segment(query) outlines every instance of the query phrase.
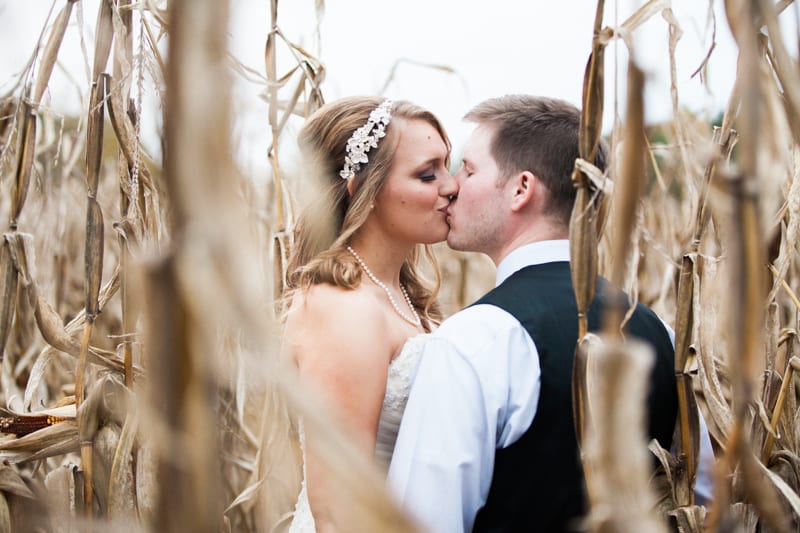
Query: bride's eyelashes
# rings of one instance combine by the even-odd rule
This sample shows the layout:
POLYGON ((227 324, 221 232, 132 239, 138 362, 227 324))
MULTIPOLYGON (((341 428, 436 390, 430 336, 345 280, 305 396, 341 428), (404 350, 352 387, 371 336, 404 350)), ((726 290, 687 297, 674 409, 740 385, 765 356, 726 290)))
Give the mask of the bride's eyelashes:
POLYGON ((445 166, 438 167, 434 166, 434 167, 426 169, 419 173, 418 178, 423 182, 432 182, 436 180, 440 175, 441 177, 441 172, 448 172, 445 166))

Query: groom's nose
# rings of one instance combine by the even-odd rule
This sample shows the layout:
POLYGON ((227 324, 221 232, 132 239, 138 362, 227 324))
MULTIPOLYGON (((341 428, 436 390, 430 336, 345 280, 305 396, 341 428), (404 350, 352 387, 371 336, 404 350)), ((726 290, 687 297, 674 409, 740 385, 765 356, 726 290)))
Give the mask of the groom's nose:
POLYGON ((442 184, 440 188, 440 195, 451 199, 457 195, 459 187, 457 182, 454 176, 453 177, 448 171, 447 174, 442 180, 442 184))

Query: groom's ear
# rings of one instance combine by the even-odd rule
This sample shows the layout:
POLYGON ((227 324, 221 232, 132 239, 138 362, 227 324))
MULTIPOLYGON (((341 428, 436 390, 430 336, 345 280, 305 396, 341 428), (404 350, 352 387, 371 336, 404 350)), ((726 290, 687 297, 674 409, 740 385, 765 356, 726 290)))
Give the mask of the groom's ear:
POLYGON ((529 171, 522 171, 511 178, 514 187, 511 207, 512 211, 519 211, 529 204, 537 194, 542 185, 533 173, 529 171))

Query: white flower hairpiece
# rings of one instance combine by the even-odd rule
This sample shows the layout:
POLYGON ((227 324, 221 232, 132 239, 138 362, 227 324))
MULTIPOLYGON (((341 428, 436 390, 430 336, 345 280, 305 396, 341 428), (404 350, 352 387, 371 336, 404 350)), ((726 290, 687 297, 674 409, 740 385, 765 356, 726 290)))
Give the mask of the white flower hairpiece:
POLYGON ((386 135, 385 130, 391 119, 391 110, 392 104, 391 100, 386 99, 376 108, 370 114, 367 122, 356 130, 347 141, 345 163, 339 174, 342 179, 351 180, 360 169, 362 164, 368 164, 367 154, 371 148, 377 148, 379 140, 386 135))

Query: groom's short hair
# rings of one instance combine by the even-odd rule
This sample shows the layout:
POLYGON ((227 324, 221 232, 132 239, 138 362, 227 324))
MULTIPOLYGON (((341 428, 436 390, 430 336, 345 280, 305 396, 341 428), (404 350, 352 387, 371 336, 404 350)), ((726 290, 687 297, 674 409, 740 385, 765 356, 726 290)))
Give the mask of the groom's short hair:
MULTIPOLYGON (((504 177, 527 170, 537 176, 550 192, 550 201, 547 211, 567 226, 577 193, 571 180, 575 161, 579 156, 580 110, 573 105, 560 99, 527 95, 509 95, 483 101, 467 113, 464 118, 468 121, 490 126, 493 130, 491 153, 504 177)), ((606 169, 606 146, 601 140, 594 163, 602 172, 606 169)))

